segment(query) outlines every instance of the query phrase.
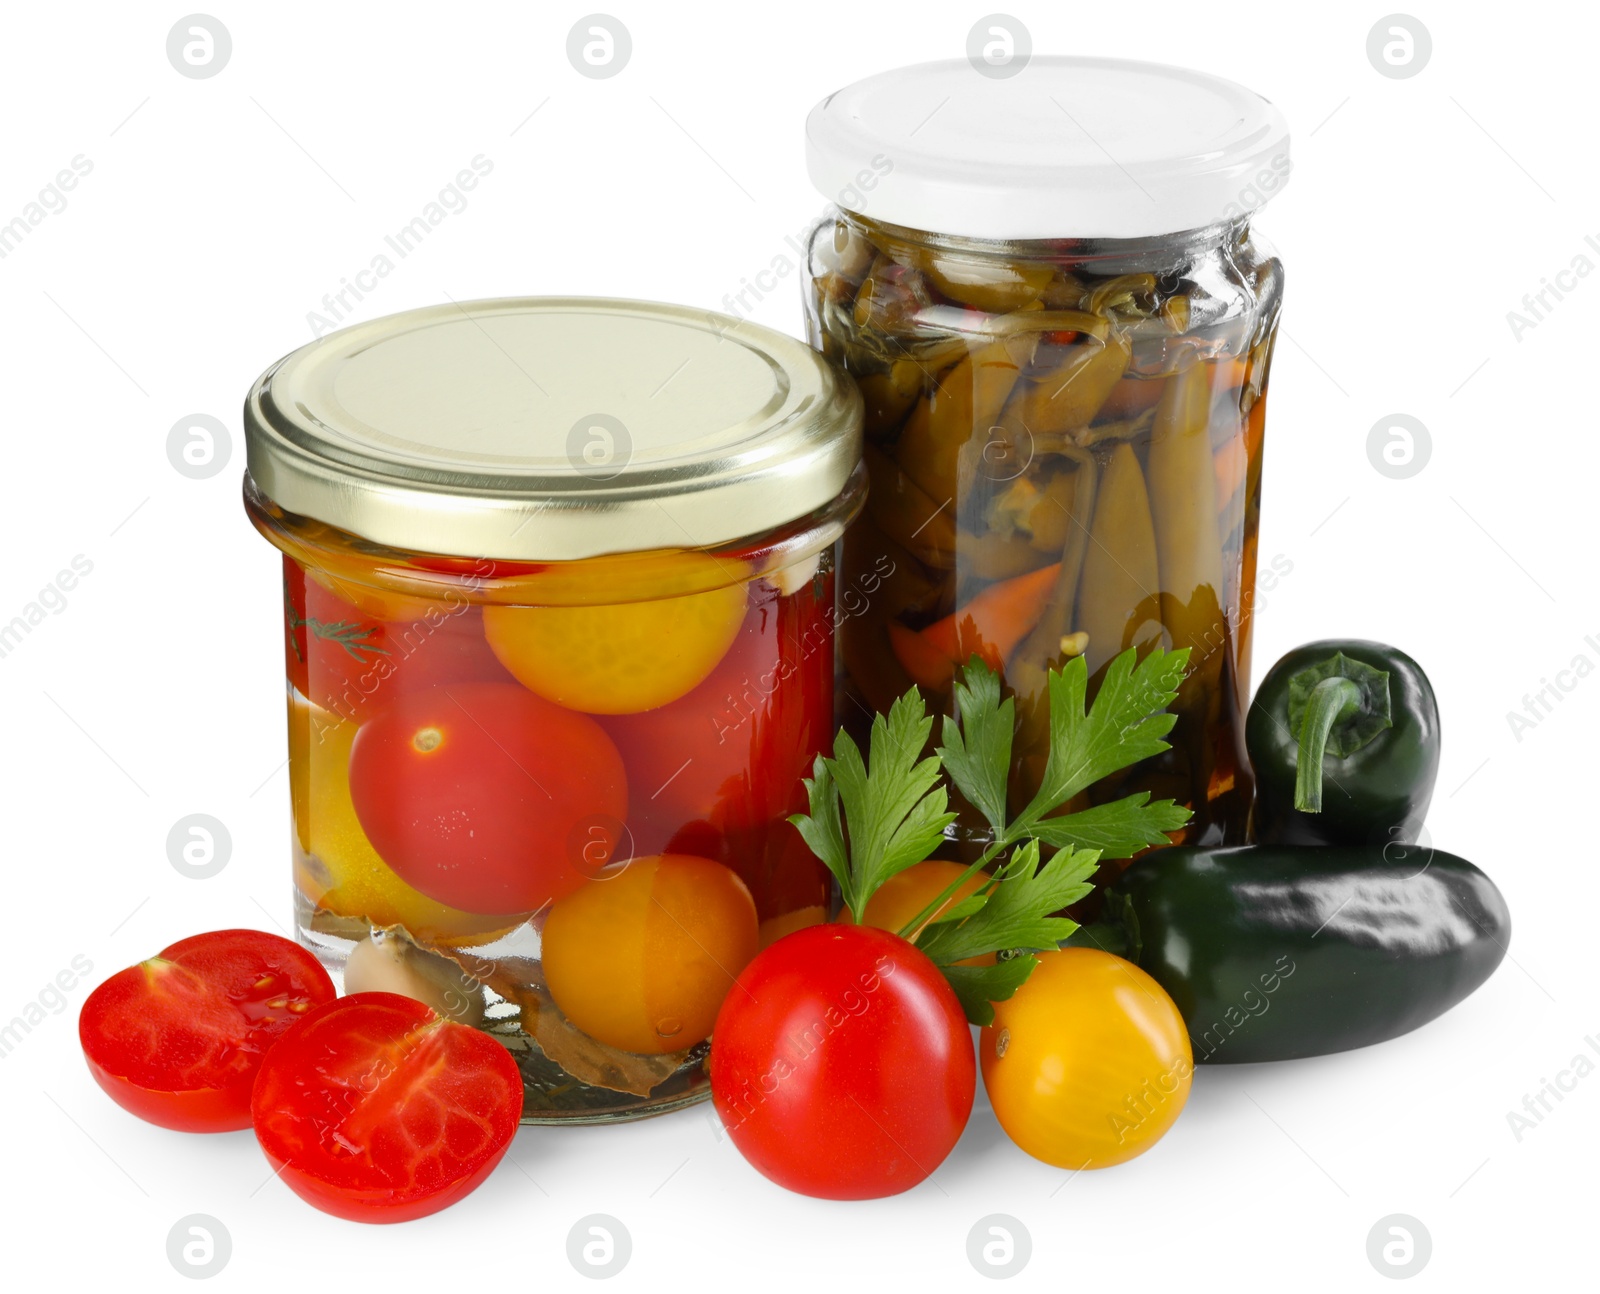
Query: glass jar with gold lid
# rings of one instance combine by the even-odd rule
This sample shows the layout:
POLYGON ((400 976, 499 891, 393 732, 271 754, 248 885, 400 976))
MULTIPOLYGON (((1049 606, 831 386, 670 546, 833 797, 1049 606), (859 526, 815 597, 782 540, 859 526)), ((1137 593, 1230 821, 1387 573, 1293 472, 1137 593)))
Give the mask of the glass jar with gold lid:
POLYGON ((800 778, 832 736, 837 543, 863 501, 859 395, 807 346, 761 327, 704 311, 641 302, 526 298, 433 307, 377 320, 324 337, 282 359, 258 380, 246 400, 246 510, 282 555, 297 934, 354 990, 398 990, 496 1034, 519 1059, 529 1121, 627 1119, 678 1107, 706 1094, 703 1063, 714 1015, 734 976, 766 941, 827 916, 829 877, 785 819, 804 804, 800 778))

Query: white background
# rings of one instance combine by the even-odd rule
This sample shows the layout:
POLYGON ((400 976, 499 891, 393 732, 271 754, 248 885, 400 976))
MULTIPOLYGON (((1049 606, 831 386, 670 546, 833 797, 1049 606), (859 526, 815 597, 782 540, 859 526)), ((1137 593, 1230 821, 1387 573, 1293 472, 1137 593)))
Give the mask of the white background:
MULTIPOLYGON (((1073 1177, 1028 1159, 1002 1136, 981 1097, 962 1144, 929 1183, 898 1199, 841 1206, 787 1195, 747 1168, 701 1109, 630 1127, 522 1130, 507 1164, 462 1207, 398 1229, 359 1228, 315 1213, 270 1176, 250 1134, 188 1138, 139 1124, 96 1090, 76 1049, 74 1016, 91 983, 191 932, 238 924, 280 929, 290 918, 277 558, 241 513, 238 407, 256 373, 312 336, 307 317, 479 153, 493 173, 350 317, 518 292, 632 295, 716 306, 780 257, 822 205, 803 173, 801 122, 817 98, 880 67, 961 53, 981 7, 809 0, 805 5, 618 4, 634 53, 615 79, 585 80, 565 58, 575 6, 278 3, 214 8, 234 40, 231 62, 211 80, 180 77, 164 54, 175 6, 11 7, 0 40, 0 223, 19 213, 79 153, 94 169, 0 264, 5 506, 0 621, 10 620, 79 553, 94 564, 65 602, 4 659, 7 920, 0 950, 0 1021, 20 1012, 79 953, 95 971, 0 1064, 6 1285, 91 1274, 129 1289, 188 1287, 165 1256, 169 1228, 197 1211, 224 1222, 234 1254, 211 1288, 590 1288, 565 1255, 568 1229, 590 1212, 621 1219, 634 1250, 614 1289, 988 1287, 965 1258, 968 1229, 992 1212, 1021 1219, 1034 1247, 1016 1287, 1348 1290, 1384 1286, 1365 1255, 1368 1231, 1384 1214, 1413 1214, 1434 1242, 1417 1290, 1589 1283, 1600 1075, 1587 1077, 1519 1142, 1506 1116, 1597 1038, 1595 784, 1600 678, 1589 676, 1519 742, 1506 715, 1581 654, 1600 665, 1595 553, 1597 275, 1517 340, 1505 316, 1600 237, 1593 150, 1595 10, 1459 3, 1418 8, 1434 53, 1415 78, 1382 77, 1365 52, 1380 6, 1264 3, 1018 4, 1038 52, 1098 52, 1194 65, 1247 83, 1280 104, 1294 128, 1294 180, 1258 223, 1288 267, 1284 326, 1271 391, 1261 555, 1293 563, 1258 617, 1257 669, 1313 636, 1364 635, 1402 644, 1431 672, 1444 713, 1445 752, 1430 830, 1435 844, 1479 861, 1505 889, 1517 925, 1510 959, 1474 999, 1413 1036, 1353 1054, 1277 1066, 1207 1067, 1167 1140, 1131 1165, 1073 1177), (165 857, 168 828, 195 811, 221 818, 235 843, 230 865, 209 881, 179 876, 165 857), (168 429, 194 412, 221 418, 234 434, 227 470, 191 481, 168 465, 168 429), (1410 479, 1389 480, 1368 461, 1368 430, 1395 411, 1418 417, 1432 433, 1432 459, 1410 479)), ((799 290, 791 272, 752 314, 798 333, 799 290)))

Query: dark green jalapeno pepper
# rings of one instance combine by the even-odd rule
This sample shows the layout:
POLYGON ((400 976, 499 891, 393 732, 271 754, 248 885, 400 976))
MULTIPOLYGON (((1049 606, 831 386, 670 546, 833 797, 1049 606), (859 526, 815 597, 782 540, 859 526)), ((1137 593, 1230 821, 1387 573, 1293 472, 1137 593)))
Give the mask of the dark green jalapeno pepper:
POLYGON ((1186 1021, 1196 1062, 1257 1062, 1309 1057, 1368 1045, 1405 1034, 1457 1005, 1488 979, 1504 957, 1511 933, 1509 912, 1499 891, 1482 871, 1459 857, 1417 845, 1351 847, 1255 846, 1216 849, 1168 848, 1138 858, 1107 891, 1103 920, 1080 928, 1066 944, 1103 948, 1138 964, 1165 988, 1186 1021))
POLYGON ((1359 640, 1322 640, 1286 653, 1262 680, 1246 719, 1246 745, 1256 778, 1254 838, 1260 841, 1305 844, 1376 844, 1416 841, 1429 805, 1439 764, 1440 724, 1434 693, 1422 669, 1406 654, 1384 644, 1359 640))

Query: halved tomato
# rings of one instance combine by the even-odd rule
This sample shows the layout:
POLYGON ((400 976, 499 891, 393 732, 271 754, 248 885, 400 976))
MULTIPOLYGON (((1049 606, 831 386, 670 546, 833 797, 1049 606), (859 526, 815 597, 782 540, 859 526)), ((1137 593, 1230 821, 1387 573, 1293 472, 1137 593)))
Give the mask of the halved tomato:
POLYGON ((378 1223, 412 1220, 443 1209, 476 1189, 505 1155, 519 1124, 523 1103, 522 1077, 508 1050, 489 1035, 441 1016, 418 1001, 392 993, 370 992, 346 996, 311 1016, 269 1053, 256 1081, 252 1106, 257 1140, 279 1176, 297 1194, 317 1208, 347 1220, 378 1223))
POLYGON ((148 1122, 180 1131, 206 1132, 229 1131, 250 1126, 250 1090, 263 1055, 281 1034, 336 995, 331 978, 314 955, 284 937, 253 930, 222 930, 180 940, 151 959, 117 973, 90 993, 78 1017, 80 1042, 93 1077, 115 1102, 148 1122))

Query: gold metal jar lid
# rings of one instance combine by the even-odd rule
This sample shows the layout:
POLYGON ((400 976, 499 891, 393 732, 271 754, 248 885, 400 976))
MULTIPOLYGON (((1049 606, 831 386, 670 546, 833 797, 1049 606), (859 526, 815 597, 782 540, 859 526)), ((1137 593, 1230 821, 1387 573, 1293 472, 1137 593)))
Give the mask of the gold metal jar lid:
POLYGON ((775 331, 713 312, 651 302, 590 298, 510 298, 433 306, 340 330, 289 354, 260 377, 248 395, 244 415, 249 477, 276 506, 392 547, 456 556, 552 561, 639 550, 713 546, 764 533, 822 508, 844 489, 861 455, 860 394, 809 347, 775 331))

